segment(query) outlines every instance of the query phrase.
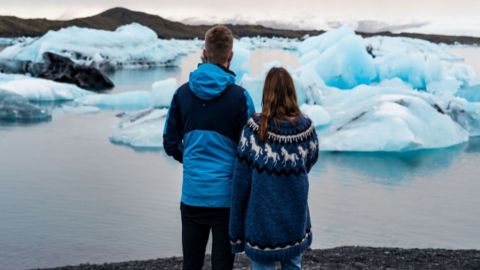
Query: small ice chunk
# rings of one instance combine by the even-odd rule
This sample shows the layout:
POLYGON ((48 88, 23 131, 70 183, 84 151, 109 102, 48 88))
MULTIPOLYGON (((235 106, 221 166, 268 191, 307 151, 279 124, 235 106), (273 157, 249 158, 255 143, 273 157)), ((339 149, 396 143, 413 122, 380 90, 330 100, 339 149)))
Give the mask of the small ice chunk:
POLYGON ((94 114, 100 112, 100 110, 98 107, 88 106, 74 106, 64 105, 60 108, 62 108, 64 112, 74 114, 94 114))
POLYGON ((318 127, 327 125, 331 122, 331 118, 329 113, 321 106, 319 105, 312 105, 303 104, 300 108, 302 112, 306 114, 312 121, 314 123, 315 127, 318 127))
POLYGON ((427 92, 437 95, 441 96, 442 95, 448 95, 452 96, 455 95, 460 88, 461 83, 455 79, 448 79, 448 78, 440 81, 436 81, 428 83, 426 88, 427 92))
POLYGON ((169 78, 169 79, 158 81, 152 84, 152 92, 153 104, 157 107, 169 107, 173 97, 178 87, 178 84, 175 78, 169 78))
POLYGON ((51 113, 48 111, 32 104, 25 98, 19 95, 12 92, 0 89, 0 122, 14 122, 31 123, 36 122, 47 121, 51 119, 51 113))
POLYGON ((139 110, 153 107, 153 103, 152 96, 151 92, 147 91, 130 91, 117 94, 101 94, 85 96, 75 100, 75 104, 83 106, 93 106, 98 107, 102 109, 125 110, 139 110))
POLYGON ((135 149, 159 149, 163 148, 163 131, 168 111, 167 109, 150 109, 150 110, 139 112, 125 114, 122 118, 118 125, 119 130, 110 137, 110 141, 115 144, 127 145, 135 149))

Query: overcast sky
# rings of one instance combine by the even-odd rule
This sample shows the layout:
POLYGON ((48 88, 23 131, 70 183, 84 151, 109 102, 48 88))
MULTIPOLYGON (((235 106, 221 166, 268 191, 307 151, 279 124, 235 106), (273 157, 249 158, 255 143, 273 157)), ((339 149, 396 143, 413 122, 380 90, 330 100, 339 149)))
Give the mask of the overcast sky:
POLYGON ((187 21, 231 20, 257 22, 266 21, 291 21, 306 25, 321 21, 342 20, 359 20, 370 19, 390 22, 427 21, 448 21, 453 23, 457 21, 478 21, 478 13, 480 9, 480 0, 301 0, 234 0, 139 0, 132 1, 124 0, 0 0, 0 15, 13 15, 21 17, 46 17, 52 19, 68 19, 74 17, 89 16, 109 8, 119 6, 155 14, 171 19, 187 21))

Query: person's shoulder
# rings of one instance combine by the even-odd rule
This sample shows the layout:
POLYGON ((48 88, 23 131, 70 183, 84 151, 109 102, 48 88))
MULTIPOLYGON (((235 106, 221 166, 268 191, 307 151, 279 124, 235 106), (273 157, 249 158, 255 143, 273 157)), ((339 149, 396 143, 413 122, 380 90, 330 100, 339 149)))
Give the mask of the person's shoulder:
POLYGON ((189 84, 189 82, 187 82, 183 84, 177 89, 176 93, 178 94, 179 92, 180 94, 189 90, 190 89, 189 84))
POLYGON ((239 85, 234 83, 234 84, 229 85, 228 88, 229 88, 231 92, 238 94, 243 94, 247 91, 243 87, 239 85))
POLYGON ((174 98, 184 96, 190 94, 190 90, 189 83, 187 82, 178 87, 174 94, 174 98))
POLYGON ((304 113, 300 113, 300 115, 298 117, 298 124, 302 126, 310 127, 314 125, 312 120, 305 114, 304 113))

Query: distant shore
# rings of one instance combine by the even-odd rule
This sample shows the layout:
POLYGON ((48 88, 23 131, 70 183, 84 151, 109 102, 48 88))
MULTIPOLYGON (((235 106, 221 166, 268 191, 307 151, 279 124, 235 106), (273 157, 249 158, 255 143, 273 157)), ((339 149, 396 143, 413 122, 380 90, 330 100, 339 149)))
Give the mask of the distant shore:
MULTIPOLYGON (((190 25, 168 20, 156 15, 134 11, 125 8, 117 7, 105 11, 94 16, 69 20, 49 20, 41 18, 35 19, 25 19, 12 16, 0 16, 0 37, 36 37, 41 36, 50 30, 57 30, 66 27, 75 26, 114 31, 119 26, 136 22, 151 28, 156 33, 159 38, 168 39, 190 39, 197 38, 202 39, 206 30, 212 25, 190 25)), ((318 35, 326 32, 322 30, 295 30, 271 28, 260 25, 236 24, 228 24, 227 26, 231 29, 236 37, 253 37, 257 36, 268 37, 301 38, 307 35, 318 35)), ((471 45, 480 45, 480 37, 460 36, 408 33, 397 33, 387 32, 369 33, 357 32, 364 37, 384 35, 385 36, 418 38, 435 43, 471 45)))
MULTIPOLYGON (((307 270, 348 269, 361 269, 365 270, 388 269, 408 269, 437 270, 444 269, 453 270, 457 269, 466 270, 476 270, 480 269, 480 250, 457 250, 435 249, 412 249, 390 248, 358 247, 338 247, 330 249, 308 250, 304 256, 302 269, 307 270)), ((76 266, 67 266, 47 269, 51 270, 130 270, 137 269, 180 270, 182 265, 182 258, 178 257, 114 263, 96 264, 84 264, 76 266)), ((236 257, 234 269, 248 269, 248 260, 244 254, 236 257)), ((204 269, 210 269, 210 256, 207 256, 204 269)))

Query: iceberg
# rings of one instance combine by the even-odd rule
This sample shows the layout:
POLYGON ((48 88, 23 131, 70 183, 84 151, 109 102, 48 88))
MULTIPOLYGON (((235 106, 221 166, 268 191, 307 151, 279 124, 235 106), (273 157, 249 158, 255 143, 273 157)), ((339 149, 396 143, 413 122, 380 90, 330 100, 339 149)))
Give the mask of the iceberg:
POLYGON ((121 119, 117 126, 119 130, 109 138, 112 143, 122 145, 126 145, 136 149, 159 149, 163 148, 163 131, 168 111, 167 109, 151 109, 146 111, 126 113, 120 116, 121 119))
POLYGON ((192 41, 168 40, 160 40, 152 29, 136 23, 132 23, 118 28, 114 31, 98 30, 73 26, 55 31, 50 31, 41 37, 33 40, 28 39, 6 48, 0 52, 0 58, 23 61, 42 62, 42 53, 51 52, 69 58, 78 64, 104 69, 127 68, 176 65, 175 61, 180 56, 197 50, 201 43, 196 40, 192 41))
POLYGON ((378 151, 397 152, 449 147, 468 141, 469 133, 457 123, 441 108, 442 102, 430 94, 417 92, 407 88, 378 85, 379 86, 359 86, 347 92, 341 91, 326 97, 324 101, 324 108, 331 114, 332 122, 328 127, 319 130, 320 148, 324 151, 360 151, 365 152, 378 151))
POLYGON ((34 78, 22 75, 13 75, 0 73, 0 88, 17 94, 29 100, 38 102, 43 101, 66 101, 73 100, 80 97, 89 95, 92 93, 70 84, 56 82, 44 79, 34 78))
POLYGON ((328 32, 322 35, 306 39, 302 44, 300 44, 298 49, 301 54, 300 60, 305 68, 314 70, 326 85, 342 89, 350 89, 361 84, 369 84, 377 79, 377 69, 372 56, 368 54, 365 41, 361 37, 356 35, 352 30, 346 27, 343 27, 335 31, 328 32))
POLYGON ((17 94, 7 91, 0 89, 0 122, 16 122, 29 123, 45 121, 51 120, 51 113, 48 111, 32 104, 25 98, 17 94))
POLYGON ((360 37, 347 27, 343 27, 336 30, 327 32, 321 35, 308 38, 298 45, 297 49, 303 69, 309 69, 314 70, 327 86, 348 90, 362 84, 373 84, 391 79, 398 78, 408 83, 416 90, 425 90, 434 89, 434 91, 443 90, 448 91, 452 94, 461 89, 470 87, 478 82, 478 77, 470 66, 463 63, 463 59, 450 53, 443 47, 427 41, 411 38, 378 36, 367 38, 360 37))

